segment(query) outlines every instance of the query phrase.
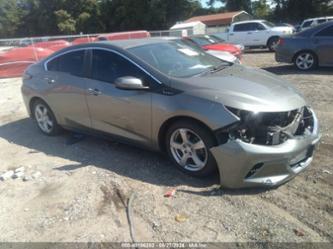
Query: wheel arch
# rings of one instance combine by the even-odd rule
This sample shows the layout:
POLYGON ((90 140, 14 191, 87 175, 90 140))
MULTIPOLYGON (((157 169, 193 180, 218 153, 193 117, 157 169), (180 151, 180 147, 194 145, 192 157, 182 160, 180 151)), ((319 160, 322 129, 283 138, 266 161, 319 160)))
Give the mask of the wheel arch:
POLYGON ((29 102, 29 110, 31 118, 35 119, 33 118, 35 118, 33 110, 34 105, 36 101, 41 101, 45 102, 42 98, 35 96, 31 98, 29 102))
POLYGON ((297 51, 294 55, 292 59, 293 64, 294 63, 296 59, 299 54, 305 52, 309 52, 313 54, 316 58, 318 63, 319 63, 319 59, 318 56, 314 50, 310 49, 304 49, 297 51))
POLYGON ((54 112, 48 104, 44 99, 38 96, 35 96, 31 98, 29 102, 29 110, 32 118, 34 118, 34 114, 33 109, 34 103, 37 101, 41 101, 45 104, 46 104, 49 109, 51 110, 54 115, 57 121, 57 117, 54 112))
POLYGON ((269 37, 266 43, 267 48, 268 46, 270 41, 275 38, 280 39, 280 36, 278 35, 273 35, 269 37))
POLYGON ((158 133, 158 144, 161 151, 164 152, 166 151, 165 144, 165 135, 170 126, 177 122, 184 121, 194 122, 198 124, 208 130, 214 139, 216 144, 217 144, 217 138, 215 135, 214 131, 207 125, 203 122, 195 118, 188 116, 176 116, 170 118, 165 121, 164 122, 161 126, 158 133))

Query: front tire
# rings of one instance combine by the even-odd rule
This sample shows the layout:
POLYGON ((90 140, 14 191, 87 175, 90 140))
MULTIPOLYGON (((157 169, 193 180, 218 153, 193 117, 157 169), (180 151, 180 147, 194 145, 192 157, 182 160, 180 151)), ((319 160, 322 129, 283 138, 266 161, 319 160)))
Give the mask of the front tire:
POLYGON ((180 170, 192 176, 203 177, 210 175, 215 172, 217 168, 215 160, 209 149, 215 146, 215 140, 214 138, 207 128, 199 124, 187 121, 182 121, 173 124, 168 130, 166 136, 166 146, 168 154, 170 158, 180 170))
POLYGON ((36 100, 33 104, 33 113, 35 121, 37 125, 37 126, 42 133, 49 136, 54 136, 59 134, 61 130, 61 128, 58 124, 54 115, 52 111, 49 107, 44 101, 40 100, 36 100))
POLYGON ((297 54, 294 59, 294 64, 296 68, 303 71, 307 71, 312 70, 316 68, 318 64, 318 60, 316 55, 313 53, 309 51, 305 51, 297 54))

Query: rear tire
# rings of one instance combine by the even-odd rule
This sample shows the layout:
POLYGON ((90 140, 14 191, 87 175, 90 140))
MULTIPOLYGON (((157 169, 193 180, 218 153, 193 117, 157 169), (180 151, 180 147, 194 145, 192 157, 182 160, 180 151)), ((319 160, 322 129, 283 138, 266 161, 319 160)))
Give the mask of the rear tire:
POLYGON ((212 173, 216 172, 217 167, 215 159, 209 149, 215 146, 215 139, 207 128, 197 123, 188 121, 180 121, 173 124, 168 130, 166 136, 166 148, 169 156, 179 169, 187 174, 198 177, 203 177, 211 175, 212 173))
POLYGON ((37 126, 42 133, 49 136, 54 136, 59 134, 61 130, 61 127, 59 126, 53 113, 49 106, 43 101, 41 100, 35 100, 32 106, 32 111, 35 122, 36 122, 37 126))
POLYGON ((294 64, 296 68, 303 71, 307 71, 315 69, 318 65, 318 59, 316 55, 312 52, 308 51, 304 51, 297 54, 294 59, 294 64))

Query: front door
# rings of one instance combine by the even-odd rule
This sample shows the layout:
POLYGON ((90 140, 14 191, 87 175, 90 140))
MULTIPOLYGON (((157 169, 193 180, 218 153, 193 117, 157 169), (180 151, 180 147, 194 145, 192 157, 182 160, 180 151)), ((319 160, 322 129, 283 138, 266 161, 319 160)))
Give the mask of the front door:
POLYGON ((263 24, 259 23, 252 23, 252 35, 250 36, 251 42, 253 46, 259 46, 266 45, 266 43, 269 37, 269 31, 267 31, 265 26, 263 24))
POLYGON ((151 107, 152 95, 149 90, 123 90, 116 88, 114 82, 119 77, 130 76, 142 79, 148 85, 151 83, 148 75, 135 65, 123 57, 113 52, 100 49, 93 49, 91 52, 91 70, 87 84, 87 101, 93 128, 97 130, 112 134, 141 144, 149 144, 151 137, 151 107))

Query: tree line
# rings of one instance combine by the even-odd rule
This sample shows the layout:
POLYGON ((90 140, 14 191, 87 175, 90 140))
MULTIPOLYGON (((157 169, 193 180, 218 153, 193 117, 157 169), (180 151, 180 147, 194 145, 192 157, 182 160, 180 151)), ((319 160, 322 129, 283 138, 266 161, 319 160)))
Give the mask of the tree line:
POLYGON ((333 15, 333 0, 257 0, 253 1, 249 0, 205 0, 210 7, 202 8, 202 1, 196 0, 0 0, 0 38, 36 36, 45 36, 66 34, 89 33, 99 33, 141 29, 150 30, 159 30, 168 29, 178 21, 185 20, 193 16, 239 10, 244 10, 259 18, 263 18, 278 22, 282 21, 295 23, 308 17, 327 15, 333 15), (215 8, 216 3, 222 3, 222 7, 215 8))

